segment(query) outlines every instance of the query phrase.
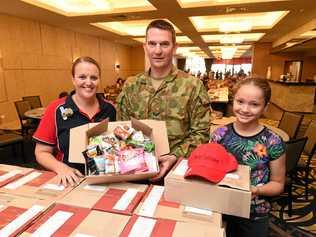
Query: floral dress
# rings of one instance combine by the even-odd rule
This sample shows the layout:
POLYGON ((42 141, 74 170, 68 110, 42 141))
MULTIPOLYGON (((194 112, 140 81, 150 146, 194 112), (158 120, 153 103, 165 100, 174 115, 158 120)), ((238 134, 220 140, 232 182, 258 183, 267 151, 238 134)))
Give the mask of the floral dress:
MULTIPOLYGON (((239 135, 234 129, 233 125, 232 123, 225 126, 217 128, 212 134, 211 137, 210 142, 216 142, 224 145, 228 152, 232 153, 236 158, 239 164, 251 166, 251 185, 253 186, 262 185, 268 183, 270 175, 269 162, 278 159, 285 151, 285 145, 281 138, 269 129, 265 127, 257 134, 253 136, 247 137, 239 135)), ((258 196, 251 201, 251 216, 265 216, 270 210, 270 204, 264 197, 258 196)))

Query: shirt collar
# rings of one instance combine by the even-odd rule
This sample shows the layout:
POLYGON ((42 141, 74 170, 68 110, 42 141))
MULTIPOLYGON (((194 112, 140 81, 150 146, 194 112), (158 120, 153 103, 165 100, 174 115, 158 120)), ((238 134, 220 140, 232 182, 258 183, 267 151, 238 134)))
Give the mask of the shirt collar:
MULTIPOLYGON (((179 70, 174 66, 173 65, 171 72, 166 76, 164 80, 167 82, 171 82, 172 81, 177 77, 178 73, 179 70)), ((141 77, 141 79, 140 77, 142 83, 146 84, 148 83, 150 78, 150 74, 151 68, 149 68, 149 70, 144 73, 141 77)))

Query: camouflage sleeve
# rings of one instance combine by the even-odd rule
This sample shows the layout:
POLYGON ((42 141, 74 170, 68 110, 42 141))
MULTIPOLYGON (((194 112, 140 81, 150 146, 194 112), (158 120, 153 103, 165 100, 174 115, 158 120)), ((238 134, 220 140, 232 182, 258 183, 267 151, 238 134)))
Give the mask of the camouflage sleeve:
POLYGON ((129 102, 127 94, 128 83, 127 83, 123 86, 122 90, 117 99, 117 121, 121 121, 130 120, 130 114, 129 110, 130 106, 129 107, 129 102))
POLYGON ((188 131, 187 136, 176 145, 172 151, 171 149, 171 154, 173 154, 177 157, 188 157, 194 148, 195 148, 200 144, 209 142, 210 133, 209 135, 209 115, 210 111, 209 107, 210 103, 209 97, 202 83, 198 83, 197 88, 196 86, 194 94, 192 97, 193 99, 190 104, 190 108, 187 109, 192 112, 190 112, 190 131, 188 131))

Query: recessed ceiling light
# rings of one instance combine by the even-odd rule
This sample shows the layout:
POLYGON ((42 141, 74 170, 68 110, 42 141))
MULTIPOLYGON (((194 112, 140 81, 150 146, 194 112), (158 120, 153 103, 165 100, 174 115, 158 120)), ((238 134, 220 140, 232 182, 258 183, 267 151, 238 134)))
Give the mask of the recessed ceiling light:
POLYGON ((255 3, 266 2, 285 1, 287 0, 177 0, 181 7, 184 8, 200 7, 209 6, 213 6, 233 4, 255 3))
MULTIPOLYGON (((116 33, 120 35, 139 36, 145 36, 146 32, 146 29, 149 23, 155 19, 150 19, 152 20, 142 20, 126 21, 106 22, 91 23, 91 25, 93 25, 102 29, 116 33)), ((169 21, 173 26, 175 29, 176 33, 181 33, 181 31, 174 25, 169 21)))
MULTIPOLYGON (((192 40, 186 36, 176 36, 176 41, 179 45, 180 44, 192 43, 192 40)), ((146 42, 145 41, 145 37, 140 37, 142 38, 133 38, 133 39, 142 43, 146 42)))
POLYGON ((61 14, 67 16, 93 15, 98 14, 103 14, 129 12, 147 11, 156 9, 149 1, 143 0, 135 0, 131 1, 123 0, 21 0, 24 2, 61 14))
POLYGON ((220 31, 221 30, 227 32, 240 32, 250 30, 250 25, 252 29, 270 29, 286 15, 289 11, 274 11, 272 12, 262 12, 258 13, 238 14, 220 15, 204 16, 200 16, 190 17, 191 22, 193 23, 198 32, 216 31, 220 31))
POLYGON ((203 40, 207 43, 214 43, 218 42, 222 44, 239 44, 243 42, 252 42, 257 41, 263 37, 264 33, 245 33, 243 34, 224 34, 206 35, 202 35, 203 40))

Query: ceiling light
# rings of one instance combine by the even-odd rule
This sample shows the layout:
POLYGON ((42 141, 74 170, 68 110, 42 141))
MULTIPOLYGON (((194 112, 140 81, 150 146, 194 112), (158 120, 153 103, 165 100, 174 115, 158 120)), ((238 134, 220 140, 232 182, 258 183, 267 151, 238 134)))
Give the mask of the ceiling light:
MULTIPOLYGON (((155 19, 150 19, 152 20, 143 20, 125 21, 109 22, 105 22, 91 23, 91 25, 93 25, 102 29, 116 33, 120 35, 139 36, 145 36, 146 32, 146 29, 150 22, 154 20, 155 19)), ((175 29, 176 33, 180 33, 180 30, 174 25, 169 21, 168 22, 172 24, 175 29)))
POLYGON ((213 43, 230 44, 239 44, 246 41, 247 42, 252 42, 260 40, 264 35, 264 33, 244 33, 242 34, 222 34, 206 35, 202 35, 203 40, 207 43, 213 43))
POLYGON ((199 32, 214 31, 231 32, 244 31, 263 29, 270 29, 286 15, 290 11, 275 11, 273 12, 265 12, 242 14, 215 15, 207 16, 198 16, 190 17, 190 19, 193 24, 199 32))
POLYGON ((250 31, 252 28, 252 24, 250 20, 243 20, 241 21, 234 21, 220 22, 219 25, 219 31, 222 32, 241 32, 250 31))
POLYGON ((142 11, 155 10, 156 8, 151 5, 151 3, 145 0, 135 0, 131 1, 121 0, 21 0, 24 2, 61 14, 67 16, 93 15, 98 14, 109 14, 125 12, 135 12, 142 11))
MULTIPOLYGON (((267 2, 267 0, 177 0, 179 3, 181 7, 186 8, 198 7, 213 6, 233 4, 255 3, 266 2, 267 2)), ((286 1, 284 0, 269 0, 269 2, 278 1, 286 1)))
POLYGON ((245 39, 239 36, 225 36, 221 38, 220 41, 221 44, 239 44, 243 42, 244 40, 245 39))

